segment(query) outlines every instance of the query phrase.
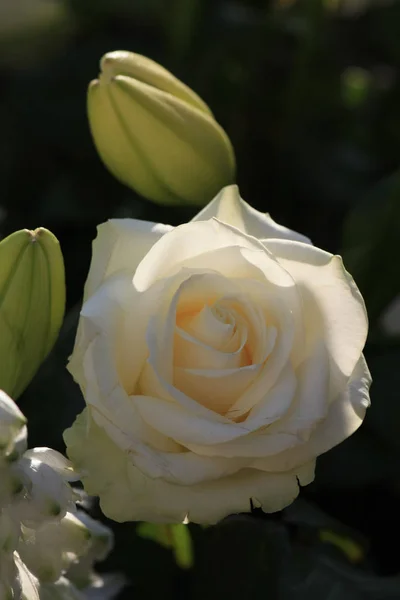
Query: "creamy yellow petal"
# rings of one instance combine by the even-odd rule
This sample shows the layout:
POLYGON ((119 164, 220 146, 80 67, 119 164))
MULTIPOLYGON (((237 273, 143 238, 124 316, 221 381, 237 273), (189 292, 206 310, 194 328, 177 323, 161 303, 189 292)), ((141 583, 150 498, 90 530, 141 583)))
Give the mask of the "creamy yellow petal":
POLYGON ((273 457, 268 463, 271 470, 278 471, 294 468, 298 465, 322 454, 340 443, 354 433, 362 423, 367 409, 370 403, 369 394, 369 388, 371 384, 371 377, 365 359, 361 356, 351 377, 347 389, 332 402, 326 416, 311 434, 308 441, 273 457))
POLYGON ((83 369, 83 362, 86 349, 99 334, 103 334, 110 342, 111 362, 114 368, 118 370, 118 352, 117 343, 120 339, 122 321, 134 292, 131 278, 124 273, 115 275, 99 289, 95 295, 86 301, 83 305, 73 352, 69 359, 68 369, 84 392, 86 381, 83 369))
MULTIPOLYGON (((213 416, 216 414, 202 406, 203 412, 189 411, 187 406, 172 402, 166 402, 157 398, 135 396, 135 403, 142 418, 160 433, 178 442, 201 455, 233 457, 247 456, 254 457, 266 455, 275 451, 275 444, 268 445, 268 426, 286 412, 293 401, 296 388, 296 381, 293 373, 284 371, 281 379, 265 398, 263 402, 245 421, 238 423, 220 416, 218 420, 213 416), (258 443, 257 452, 246 450, 254 440, 258 443)), ((195 401, 193 406, 200 406, 195 401)))
MULTIPOLYGON (((205 273, 197 274, 188 269, 170 278, 165 282, 160 282, 163 291, 159 295, 159 303, 148 324, 146 334, 146 341, 149 354, 146 366, 143 371, 139 383, 141 393, 165 397, 165 394, 160 393, 160 384, 161 380, 172 386, 174 374, 173 365, 173 353, 175 328, 178 306, 182 307, 184 305, 192 306, 195 301, 202 305, 211 299, 213 302, 217 296, 235 289, 234 285, 228 280, 215 273, 205 273), (154 379, 158 379, 158 385, 154 379)), ((144 297, 153 290, 153 286, 145 292, 144 297)))
POLYGON ((222 222, 213 219, 208 221, 187 223, 176 228, 164 236, 154 245, 141 262, 136 271, 134 278, 134 284, 138 290, 145 290, 158 279, 172 275, 184 267, 219 270, 224 272, 235 267, 235 246, 239 246, 242 252, 248 250, 245 258, 246 272, 249 274, 256 269, 251 269, 252 263, 258 270, 260 261, 263 269, 263 275, 268 274, 268 280, 275 285, 288 286, 293 286, 293 281, 291 277, 279 264, 268 250, 256 239, 222 222), (223 266, 218 269, 217 258, 223 256, 223 266), (227 247, 229 252, 221 256, 221 251, 227 247), (219 254, 214 256, 216 250, 219 254))
POLYGON ((242 340, 238 334, 234 337, 239 338, 236 350, 227 352, 223 346, 221 351, 200 342, 191 336, 188 336, 183 330, 177 330, 174 336, 174 367, 182 369, 190 368, 219 370, 228 369, 237 369, 248 364, 246 352, 244 349, 247 339, 246 331, 243 331, 242 340))
POLYGON ((368 326, 368 321, 364 301, 351 276, 345 271, 341 258, 330 254, 312 246, 299 243, 279 240, 268 240, 264 243, 274 254, 295 280, 303 302, 304 325, 306 334, 305 345, 305 353, 308 353, 317 339, 323 339, 331 359, 330 378, 331 395, 335 396, 343 390, 359 359, 366 341, 368 326))
POLYGON ((173 382, 175 387, 204 406, 221 414, 228 413, 229 418, 236 418, 231 409, 237 398, 241 396, 257 377, 262 369, 262 365, 250 365, 241 368, 225 369, 191 369, 175 368, 173 382))
POLYGON ((82 413, 71 428, 64 433, 69 456, 81 471, 87 474, 82 478, 87 493, 100 496, 100 503, 103 511, 108 517, 120 522, 132 520, 142 520, 164 522, 182 522, 187 516, 191 522, 212 524, 232 513, 250 511, 250 498, 267 512, 274 512, 282 509, 293 501, 299 492, 297 478, 308 483, 312 477, 312 465, 287 473, 274 474, 256 469, 244 469, 233 475, 202 483, 187 486, 175 485, 158 478, 153 479, 146 476, 130 462, 128 455, 122 451, 108 438, 104 432, 91 421, 87 422, 86 414, 82 413))
POLYGON ((153 427, 142 419, 133 400, 121 386, 110 353, 110 347, 107 339, 98 337, 89 345, 84 358, 84 371, 86 380, 85 393, 85 400, 92 413, 95 420, 120 447, 128 451, 132 448, 144 444, 149 444, 158 449, 168 451, 179 451, 179 446, 170 439, 156 431, 153 427))
MULTIPOLYGON (((176 317, 177 325, 177 334, 187 340, 196 340, 209 347, 218 350, 228 344, 233 334, 234 325, 230 323, 225 323, 218 319, 211 308, 210 304, 204 304, 202 308, 190 310, 190 306, 186 306, 178 308, 178 313, 176 317)), ((205 302, 208 299, 202 294, 205 302)), ((215 289, 211 291, 212 295, 215 293, 215 289)), ((203 300, 199 299, 201 304, 203 300)))
POLYGON ((128 272, 132 277, 138 265, 154 244, 166 233, 174 229, 168 225, 133 219, 113 219, 99 225, 97 236, 93 243, 92 260, 84 292, 84 300, 88 299, 105 280, 112 275, 124 271, 128 272))

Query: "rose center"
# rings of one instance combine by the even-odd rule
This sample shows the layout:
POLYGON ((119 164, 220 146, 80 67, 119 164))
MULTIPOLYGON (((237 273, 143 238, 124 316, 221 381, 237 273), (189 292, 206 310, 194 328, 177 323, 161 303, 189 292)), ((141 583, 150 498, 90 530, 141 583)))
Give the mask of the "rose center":
MULTIPOLYGON (((233 382, 238 376, 237 372, 252 364, 252 354, 249 348, 249 326, 245 317, 229 298, 221 298, 204 304, 195 306, 181 305, 177 310, 174 337, 173 359, 174 371, 174 385, 186 394, 219 413, 225 414, 236 399, 237 388, 233 382)), ((245 376, 244 390, 251 374, 245 376)))
POLYGON ((235 314, 231 311, 217 302, 211 307, 211 311, 213 315, 217 320, 226 325, 230 325, 235 328, 236 321, 235 314))

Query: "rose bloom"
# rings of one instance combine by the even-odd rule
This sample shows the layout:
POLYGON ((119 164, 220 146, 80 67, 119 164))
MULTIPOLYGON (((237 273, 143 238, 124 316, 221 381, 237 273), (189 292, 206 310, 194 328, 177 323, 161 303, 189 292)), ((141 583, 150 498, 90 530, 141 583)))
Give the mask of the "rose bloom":
POLYGON ((252 503, 267 512, 278 511, 294 501, 300 487, 313 481, 316 457, 351 435, 362 423, 369 400, 370 375, 362 354, 368 327, 364 302, 352 278, 344 269, 341 258, 314 247, 308 239, 279 225, 241 200, 236 185, 225 188, 192 222, 176 227, 129 219, 116 219, 100 225, 87 281, 75 347, 68 367, 83 391, 87 407, 65 435, 69 456, 81 471, 86 492, 99 496, 104 513, 114 520, 181 521, 186 518, 196 523, 214 523, 228 514, 249 511, 252 503))

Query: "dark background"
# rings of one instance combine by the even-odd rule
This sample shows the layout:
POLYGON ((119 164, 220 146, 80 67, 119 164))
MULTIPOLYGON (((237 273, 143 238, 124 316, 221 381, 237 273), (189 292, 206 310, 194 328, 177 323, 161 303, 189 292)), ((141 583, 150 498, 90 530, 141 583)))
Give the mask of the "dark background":
POLYGON ((120 597, 140 599, 167 598, 237 598, 331 600, 400 598, 400 391, 400 335, 382 326, 382 316, 400 291, 400 3, 395 1, 317 0, 281 1, 163 0, 0 0, 0 235, 22 228, 49 227, 59 238, 65 258, 68 310, 58 344, 18 403, 29 419, 30 445, 47 445, 63 450, 62 434, 84 403, 64 366, 72 347, 84 281, 87 274, 96 225, 110 217, 125 216, 177 224, 185 221, 198 211, 192 207, 170 208, 153 205, 113 179, 101 163, 91 141, 86 114, 86 91, 89 81, 97 76, 99 59, 107 51, 125 49, 144 54, 164 65, 201 95, 231 138, 237 155, 239 185, 243 197, 257 209, 270 212, 276 221, 308 235, 317 246, 341 254, 365 297, 370 317, 370 333, 366 354, 373 376, 372 405, 363 427, 350 439, 318 460, 316 483, 302 490, 301 500, 279 515, 232 516, 214 528, 192 527, 195 558, 193 569, 184 571, 175 564, 172 551, 137 535, 134 524, 115 525, 117 548, 101 569, 125 571, 133 585, 120 597), (327 542, 325 532, 335 532, 339 537, 327 542), (356 543, 357 558, 348 548, 356 543))

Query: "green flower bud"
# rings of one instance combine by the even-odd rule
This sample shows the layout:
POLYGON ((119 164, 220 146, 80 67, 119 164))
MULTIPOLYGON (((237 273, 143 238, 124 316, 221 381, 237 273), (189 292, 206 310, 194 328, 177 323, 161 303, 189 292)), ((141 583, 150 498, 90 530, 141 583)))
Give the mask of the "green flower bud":
POLYGON ((235 161, 234 152, 229 138, 213 117, 208 107, 193 91, 160 65, 143 56, 125 51, 115 51, 102 56, 100 78, 91 82, 88 92, 88 115, 93 139, 102 160, 115 177, 144 196, 160 204, 205 204, 223 187, 234 182, 235 174, 235 161))
POLYGON ((65 308, 65 282, 63 258, 58 241, 51 232, 42 227, 34 231, 24 230, 17 231, 0 242, 0 387, 15 399, 22 393, 54 345, 62 322, 65 308))

